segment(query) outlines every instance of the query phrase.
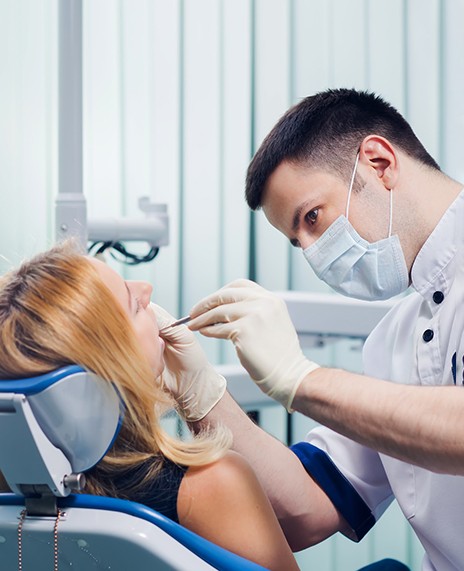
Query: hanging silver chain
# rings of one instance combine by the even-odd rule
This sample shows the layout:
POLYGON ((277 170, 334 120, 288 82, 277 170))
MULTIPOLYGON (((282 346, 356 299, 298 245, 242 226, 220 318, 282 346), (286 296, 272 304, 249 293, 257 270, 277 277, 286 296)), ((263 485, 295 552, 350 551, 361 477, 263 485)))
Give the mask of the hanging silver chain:
POLYGON ((18 526, 18 571, 23 571, 22 562, 22 531, 24 519, 26 515, 26 511, 25 509, 21 511, 20 516, 20 520, 18 526))
MULTIPOLYGON (((58 571, 58 559, 59 555, 58 544, 58 525, 63 512, 58 509, 54 525, 53 532, 53 542, 54 562, 53 571, 58 571)), ((20 520, 18 526, 18 571, 23 571, 22 550, 22 540, 23 524, 27 513, 25 509, 20 512, 20 520)))
POLYGON ((60 519, 61 516, 63 512, 59 509, 58 508, 54 528, 54 571, 58 571, 58 558, 59 554, 58 549, 58 526, 60 519))

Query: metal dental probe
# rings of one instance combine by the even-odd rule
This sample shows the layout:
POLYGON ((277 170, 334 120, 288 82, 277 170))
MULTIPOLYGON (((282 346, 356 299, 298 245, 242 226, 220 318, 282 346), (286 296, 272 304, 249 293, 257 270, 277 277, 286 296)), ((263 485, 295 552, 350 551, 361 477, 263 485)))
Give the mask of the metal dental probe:
POLYGON ((190 314, 175 321, 159 330, 160 334, 161 333, 179 325, 185 324, 186 323, 191 320, 190 314))

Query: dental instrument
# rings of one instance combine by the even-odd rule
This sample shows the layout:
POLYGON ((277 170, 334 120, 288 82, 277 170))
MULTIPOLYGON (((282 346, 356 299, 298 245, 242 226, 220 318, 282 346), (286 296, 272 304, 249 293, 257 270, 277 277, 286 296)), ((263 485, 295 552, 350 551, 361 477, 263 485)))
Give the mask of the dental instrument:
POLYGON ((179 319, 164 327, 159 330, 160 333, 164 332, 171 328, 176 327, 179 325, 185 324, 191 320, 191 316, 187 315, 179 319))

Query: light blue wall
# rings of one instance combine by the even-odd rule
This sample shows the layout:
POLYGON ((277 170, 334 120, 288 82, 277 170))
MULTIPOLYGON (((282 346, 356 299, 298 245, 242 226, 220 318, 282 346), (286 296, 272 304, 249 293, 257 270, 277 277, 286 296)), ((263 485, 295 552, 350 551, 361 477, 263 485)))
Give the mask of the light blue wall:
MULTIPOLYGON (((84 5, 84 186, 90 217, 137 215, 137 197, 147 194, 157 201, 168 203, 172 229, 171 243, 150 266, 122 270, 128 277, 148 279, 154 283, 154 299, 177 315, 184 314, 195 301, 236 277, 251 276, 268 288, 328 291, 309 270, 301 256, 259 214, 249 214, 243 199, 245 169, 254 151, 280 115, 303 96, 328 87, 354 87, 378 91, 404 113, 423 142, 448 173, 464 181, 462 153, 464 72, 464 0, 85 0, 84 5)), ((27 255, 53 244, 53 203, 57 190, 57 0, 0 0, 0 273, 27 255)), ((377 556, 394 555, 419 570, 420 550, 399 513, 392 508, 374 533, 357 546, 339 537, 300 556, 302 568, 351 571, 377 556)), ((313 351, 312 356, 322 362, 360 370, 359 353, 347 342, 313 351)), ((213 340, 201 340, 213 362, 235 361, 233 349, 213 340)), ((279 408, 263 411, 265 426, 281 438, 285 419, 279 408)), ((293 424, 297 436, 302 437, 311 422, 298 416, 293 424)))

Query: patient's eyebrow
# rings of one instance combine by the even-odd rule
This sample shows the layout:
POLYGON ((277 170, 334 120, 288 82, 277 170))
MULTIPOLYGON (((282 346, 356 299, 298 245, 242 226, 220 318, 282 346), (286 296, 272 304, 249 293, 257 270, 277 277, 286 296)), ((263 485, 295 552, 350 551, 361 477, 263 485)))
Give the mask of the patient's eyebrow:
POLYGON ((124 284, 127 291, 128 297, 128 307, 131 314, 133 310, 133 297, 129 288, 127 285, 127 284, 124 280, 124 284))

